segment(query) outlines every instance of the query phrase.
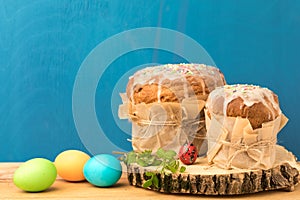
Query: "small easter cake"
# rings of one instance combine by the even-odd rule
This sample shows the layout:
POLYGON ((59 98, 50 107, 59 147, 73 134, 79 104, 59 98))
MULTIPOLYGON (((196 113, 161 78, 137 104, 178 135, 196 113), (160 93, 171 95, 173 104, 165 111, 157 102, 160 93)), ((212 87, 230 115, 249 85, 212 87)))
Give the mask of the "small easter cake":
POLYGON ((268 169, 273 167, 276 157, 276 149, 277 135, 287 122, 287 118, 281 112, 277 95, 270 90, 259 86, 243 84, 238 84, 234 85, 227 85, 217 88, 210 93, 206 105, 206 126, 208 130, 207 134, 208 138, 208 151, 207 155, 209 163, 214 163, 220 167, 225 168, 233 168, 235 167, 247 169, 268 169))

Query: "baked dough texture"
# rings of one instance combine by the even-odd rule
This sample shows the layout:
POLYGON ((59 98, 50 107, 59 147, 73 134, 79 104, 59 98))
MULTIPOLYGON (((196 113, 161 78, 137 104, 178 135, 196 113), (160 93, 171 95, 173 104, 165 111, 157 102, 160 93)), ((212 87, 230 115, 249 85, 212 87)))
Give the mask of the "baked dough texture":
POLYGON ((215 114, 220 115, 231 117, 238 117, 247 118, 250 122, 253 129, 261 128, 263 123, 275 120, 281 113, 280 107, 279 105, 278 96, 268 89, 259 86, 243 84, 237 84, 233 85, 224 85, 226 86, 216 88, 215 90, 211 92, 206 103, 206 106, 208 110, 208 114, 211 112, 215 114))

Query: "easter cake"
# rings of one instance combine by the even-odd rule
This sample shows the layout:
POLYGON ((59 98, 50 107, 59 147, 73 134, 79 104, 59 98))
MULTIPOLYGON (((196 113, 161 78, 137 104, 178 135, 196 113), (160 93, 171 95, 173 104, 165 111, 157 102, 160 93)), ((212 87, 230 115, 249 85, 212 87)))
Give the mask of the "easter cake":
POLYGON ((150 149, 154 151, 162 147, 178 151, 181 145, 186 142, 193 142, 202 154, 206 152, 206 148, 204 144, 206 133, 204 118, 204 106, 209 93, 217 87, 225 85, 225 79, 223 74, 218 68, 201 64, 167 64, 156 66, 148 67, 138 71, 130 77, 127 86, 125 95, 123 95, 123 102, 126 108, 124 112, 128 113, 128 117, 132 122, 132 144, 134 150, 139 151, 150 149))
POLYGON ((281 111, 277 95, 269 89, 258 86, 245 84, 236 84, 234 85, 227 85, 220 87, 211 92, 206 103, 206 126, 208 130, 207 135, 209 139, 207 156, 209 162, 214 163, 220 167, 225 168, 231 168, 235 167, 247 169, 267 169, 272 167, 276 158, 276 149, 277 135, 287 122, 287 119, 281 111))

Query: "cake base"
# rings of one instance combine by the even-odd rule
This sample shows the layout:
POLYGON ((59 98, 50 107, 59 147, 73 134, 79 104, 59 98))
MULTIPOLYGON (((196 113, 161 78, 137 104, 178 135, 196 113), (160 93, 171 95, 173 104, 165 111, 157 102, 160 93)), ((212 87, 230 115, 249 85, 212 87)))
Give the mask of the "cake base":
POLYGON ((229 170, 221 169, 215 166, 208 165, 206 158, 199 158, 196 164, 188 166, 184 173, 170 174, 161 174, 157 172, 157 167, 142 167, 136 164, 130 164, 127 168, 128 181, 132 186, 143 187, 143 185, 150 177, 146 176, 145 172, 149 171, 156 172, 159 181, 158 188, 152 185, 153 186, 146 188, 148 189, 164 193, 172 193, 212 195, 232 195, 256 193, 262 191, 277 190, 282 189, 290 191, 294 191, 294 186, 298 184, 299 180, 299 173, 298 169, 287 163, 281 164, 273 168, 266 170, 258 170, 236 169, 229 170))

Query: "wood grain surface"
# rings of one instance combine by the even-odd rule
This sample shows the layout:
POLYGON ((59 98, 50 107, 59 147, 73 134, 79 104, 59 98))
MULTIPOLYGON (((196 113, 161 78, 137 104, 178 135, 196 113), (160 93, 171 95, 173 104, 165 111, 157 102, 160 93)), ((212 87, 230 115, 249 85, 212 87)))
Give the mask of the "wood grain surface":
POLYGON ((131 186, 129 185, 125 173, 114 187, 104 188, 95 187, 86 182, 75 183, 67 182, 58 177, 55 183, 46 191, 38 193, 30 193, 22 191, 15 186, 12 181, 13 174, 19 165, 19 163, 0 163, 0 200, 7 199, 56 199, 54 200, 63 199, 137 199, 141 200, 150 199, 170 199, 174 198, 179 199, 194 199, 198 198, 202 200, 221 199, 240 199, 263 200, 267 199, 278 200, 300 200, 300 185, 296 186, 295 191, 291 192, 283 191, 274 191, 264 192, 248 195, 226 196, 208 196, 200 195, 198 196, 165 194, 131 186))

